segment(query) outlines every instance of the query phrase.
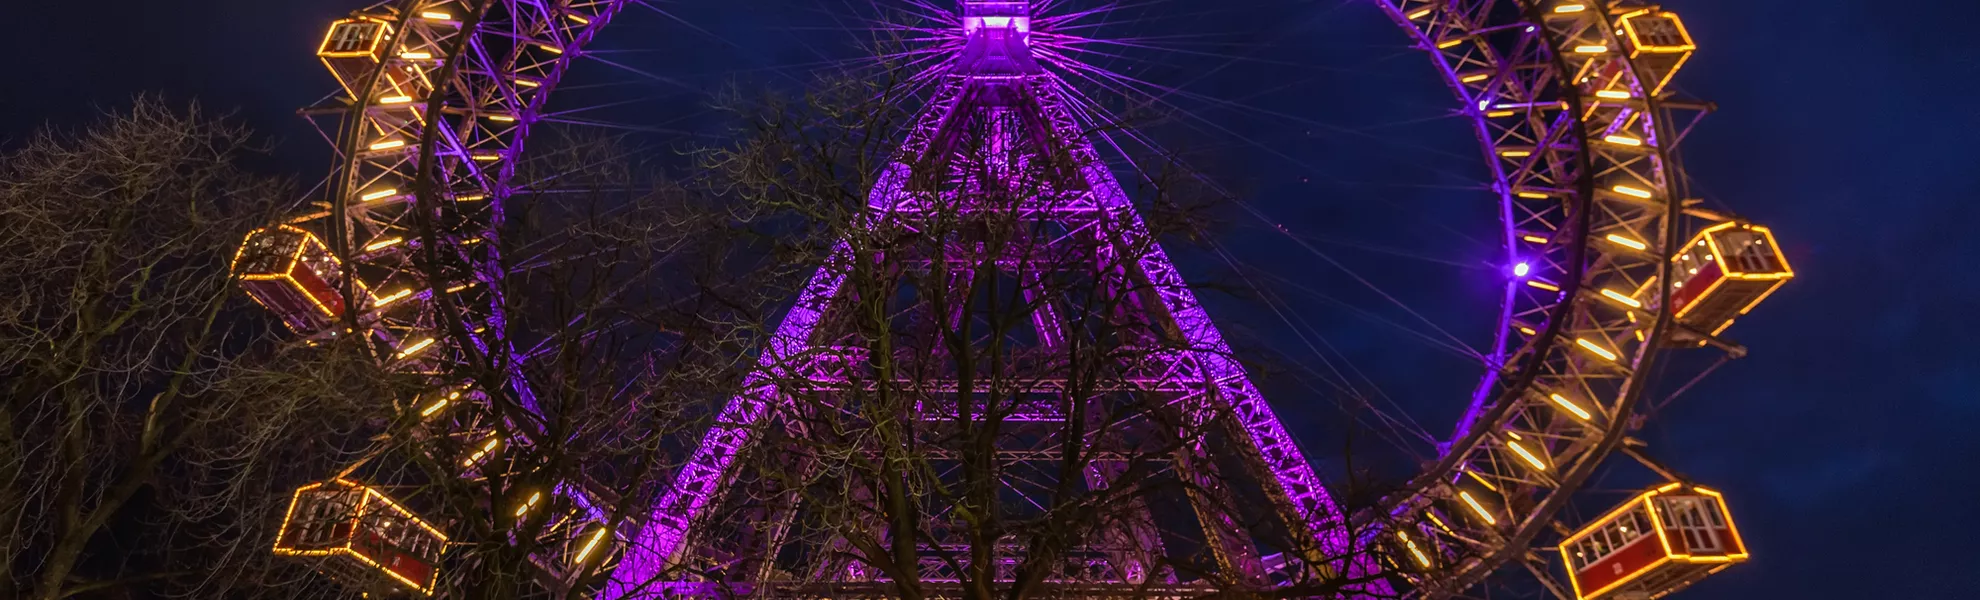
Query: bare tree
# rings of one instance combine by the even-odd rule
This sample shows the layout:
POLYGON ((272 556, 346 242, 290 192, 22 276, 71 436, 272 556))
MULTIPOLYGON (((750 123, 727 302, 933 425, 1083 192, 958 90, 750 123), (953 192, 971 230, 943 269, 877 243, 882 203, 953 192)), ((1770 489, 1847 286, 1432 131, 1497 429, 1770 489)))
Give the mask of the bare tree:
POLYGON ((378 487, 449 533, 439 593, 488 597, 577 594, 600 576, 597 558, 584 565, 558 564, 600 527, 615 528, 651 500, 649 481, 672 470, 667 449, 705 403, 729 390, 750 334, 727 325, 753 321, 774 282, 753 280, 754 262, 731 254, 765 239, 730 227, 733 219, 665 177, 619 140, 540 133, 541 149, 519 176, 534 183, 511 200, 517 215, 502 237, 509 336, 483 363, 441 373, 397 371, 359 336, 296 336, 243 294, 235 269, 246 233, 282 221, 292 188, 238 167, 240 156, 255 151, 248 131, 201 113, 144 100, 79 134, 42 133, 0 159, 0 302, 0 512, 12 534, 0 538, 8 576, 0 579, 0 597, 106 596, 133 590, 195 597, 333 595, 343 587, 314 584, 310 569, 332 559, 280 559, 269 552, 297 487, 342 476, 378 487), (479 464, 462 463, 491 433, 515 442, 479 464), (603 519, 584 513, 567 500, 578 493, 598 503, 603 519), (426 410, 451 393, 478 400, 444 411, 426 410), (526 399, 510 382, 511 366, 529 383, 526 399))
POLYGON ((280 181, 254 175, 238 164, 254 150, 248 131, 193 108, 181 110, 144 98, 76 134, 46 130, 0 157, 0 290, 0 401, 0 527, 0 557, 10 570, 0 581, 0 597, 108 596, 128 587, 183 591, 231 587, 244 579, 265 586, 267 528, 262 517, 287 496, 281 473, 307 459, 297 444, 304 433, 330 430, 349 415, 341 397, 260 378, 271 369, 296 364, 299 357, 274 350, 259 320, 243 317, 250 304, 238 292, 228 270, 243 233, 268 221, 290 189, 280 181))
MULTIPOLYGON (((520 188, 505 200, 509 218, 496 237, 499 277, 474 283, 491 288, 500 322, 455 324, 446 306, 439 290, 457 285, 431 273, 433 305, 414 306, 437 333, 449 335, 486 325, 503 329, 484 350, 439 369, 407 368, 371 345, 333 336, 326 345, 351 347, 349 355, 370 367, 371 388, 390 391, 370 399, 363 435, 328 440, 345 459, 313 476, 319 480, 337 478, 376 488, 446 535, 445 548, 426 558, 440 574, 434 594, 482 597, 578 597, 607 573, 610 532, 631 527, 627 518, 645 514, 661 478, 674 470, 682 435, 734 386, 764 309, 788 266, 776 261, 765 236, 732 226, 737 221, 698 190, 668 178, 646 150, 620 138, 550 127, 536 134, 531 153, 515 176, 520 188)), ((351 580, 358 589, 400 587, 379 573, 349 575, 349 557, 330 555, 303 561, 351 580)), ((449 236, 430 218, 409 236, 425 240, 449 236)), ((348 505, 319 520, 344 522, 361 509, 348 505)), ((379 531, 404 532, 398 518, 380 514, 379 531)), ((357 375, 366 369, 349 365, 341 372, 357 375)))

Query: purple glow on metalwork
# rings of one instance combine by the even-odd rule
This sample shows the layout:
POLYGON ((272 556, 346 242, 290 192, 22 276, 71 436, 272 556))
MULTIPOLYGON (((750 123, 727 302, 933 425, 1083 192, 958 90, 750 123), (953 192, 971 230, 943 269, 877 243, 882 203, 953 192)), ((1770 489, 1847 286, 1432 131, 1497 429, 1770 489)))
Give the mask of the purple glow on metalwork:
MULTIPOLYGON (((1507 285, 1503 294, 1492 354, 1488 358, 1488 366, 1474 390, 1464 416, 1459 420, 1452 436, 1438 444, 1439 457, 1448 456, 1456 442, 1466 438, 1485 413, 1500 381, 1508 355, 1517 286, 1507 285)), ((1497 135, 1484 112, 1489 105, 1487 100, 1479 111, 1471 114, 1474 133, 1483 144, 1484 161, 1491 173, 1493 188, 1499 194, 1503 245, 1507 249, 1509 261, 1526 265, 1530 274, 1531 266, 1518 257, 1514 190, 1504 161, 1500 160, 1494 145, 1497 135)), ((1448 87, 1460 101, 1470 103, 1472 96, 1458 69, 1443 52, 1432 51, 1427 53, 1448 87)), ((1435 48, 1437 42, 1423 29, 1419 28, 1397 3, 1380 2, 1380 9, 1422 48, 1435 48)), ((1530 35, 1536 29, 1529 25, 1524 31, 1530 35)), ((1407 507, 1407 503, 1398 506, 1399 510, 1407 507)))
MULTIPOLYGON (((1191 421, 1207 421, 1214 408, 1204 404, 1217 401, 1233 415, 1273 481, 1262 482, 1289 505, 1279 508, 1330 557, 1356 556, 1346 520, 1287 431, 1253 385, 1202 306, 1138 217, 1127 195, 1095 151, 1060 94, 1058 79, 1045 74, 1032 56, 1052 51, 1030 47, 1029 2, 965 1, 964 39, 951 72, 967 79, 1004 80, 1029 87, 1058 140, 1081 165, 1080 175, 1089 192, 1087 202, 1105 213, 1111 241, 1100 248, 1101 260, 1110 262, 1133 251, 1132 264, 1151 284, 1186 346, 1174 359, 1192 365, 1201 378, 1199 401, 1184 409, 1191 421)), ((770 402, 783 401, 767 374, 814 350, 810 338, 825 308, 840 291, 852 259, 850 246, 842 242, 807 286, 759 360, 758 371, 749 376, 677 477, 675 485, 665 491, 602 593, 603 598, 658 596, 673 588, 658 580, 682 548, 690 527, 722 489, 732 459, 752 441, 754 428, 767 416, 770 402)), ((896 210, 913 210, 919 200, 907 197, 902 188, 911 173, 907 164, 894 163, 883 172, 869 198, 869 224, 896 210)), ((960 96, 955 84, 936 94, 904 146, 902 156, 917 154, 960 96)), ((1343 569, 1357 578, 1379 572, 1371 557, 1359 555, 1343 569)), ((1369 593, 1387 592, 1387 586, 1377 581, 1358 588, 1369 593)))
MULTIPOLYGON (((792 359, 813 352, 811 337, 825 309, 840 290, 853 259, 850 245, 842 241, 811 279, 770 340, 770 348, 759 358, 758 369, 743 381, 743 393, 734 396, 651 512, 643 529, 637 533, 601 596, 605 598, 622 598, 657 593, 653 585, 680 550, 689 528, 707 505, 719 493, 732 460, 752 441, 755 428, 768 413, 768 403, 782 400, 766 373, 787 366, 792 359)), ((870 215, 882 214, 902 204, 906 198, 904 186, 911 172, 906 164, 891 163, 869 196, 870 215)))
POLYGON ((742 393, 733 397, 690 459, 682 467, 674 484, 661 496, 642 531, 638 532, 603 592, 604 598, 620 598, 657 591, 649 589, 678 551, 690 526, 706 504, 718 494, 727 470, 734 457, 752 441, 755 427, 767 413, 767 403, 775 400, 776 393, 765 373, 787 359, 810 349, 809 340, 825 308, 843 284, 851 258, 851 248, 843 242, 834 250, 832 258, 817 271, 770 341, 770 347, 759 360, 759 369, 744 380, 742 393))
MULTIPOLYGON (((1224 402, 1275 479, 1278 491, 1287 502, 1295 527, 1314 537, 1323 553, 1335 557, 1354 556, 1346 570, 1355 577, 1378 573, 1380 569, 1368 555, 1354 553, 1347 527, 1347 521, 1292 438, 1235 359, 1227 343, 1158 243, 1153 241, 1125 193, 1067 109, 1055 85, 1041 81, 1036 94, 1059 139, 1068 141, 1070 154, 1083 165, 1080 170, 1096 205, 1112 215, 1112 225, 1119 227, 1114 248, 1103 248, 1101 253, 1111 260, 1117 248, 1146 250, 1134 260, 1176 324, 1186 346, 1184 350, 1200 368, 1213 400, 1224 402)), ((1371 595, 1387 592, 1387 585, 1375 580, 1362 588, 1371 595)))
POLYGON ((584 491, 573 486, 567 482, 561 482, 556 485, 555 492, 569 498, 592 520, 602 523, 609 522, 609 515, 590 498, 584 491))

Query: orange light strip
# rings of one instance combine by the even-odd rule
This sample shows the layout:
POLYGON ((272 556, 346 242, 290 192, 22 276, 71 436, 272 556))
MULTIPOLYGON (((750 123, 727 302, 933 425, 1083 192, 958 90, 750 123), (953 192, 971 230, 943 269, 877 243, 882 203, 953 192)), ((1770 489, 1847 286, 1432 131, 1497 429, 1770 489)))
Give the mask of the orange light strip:
POLYGON ((1426 555, 1418 548, 1415 542, 1402 531, 1398 530, 1396 533, 1397 538, 1403 542, 1407 548, 1414 556, 1421 566, 1427 568, 1432 565, 1426 555))
POLYGON ((1611 189, 1616 193, 1632 197, 1643 199, 1649 199, 1654 197, 1654 193, 1650 191, 1626 185, 1616 185, 1611 189))
POLYGON ((1547 464, 1516 441, 1506 441, 1507 446, 1532 466, 1536 470, 1544 471, 1548 469, 1547 464))
POLYGON ((1467 491, 1460 491, 1459 495, 1462 500, 1472 508, 1475 513, 1489 525, 1496 525, 1496 519, 1467 491))
POLYGON ((1576 344, 1588 351, 1609 361, 1613 362, 1617 360, 1618 356, 1615 352, 1602 347, 1584 338, 1576 338, 1576 344))
POLYGON ((1617 234, 1610 234, 1605 237, 1607 241, 1639 251, 1644 251, 1648 249, 1647 243, 1617 234))
POLYGON ((1560 394, 1557 393, 1553 394, 1549 394, 1549 398, 1557 405, 1573 414, 1577 417, 1584 421, 1590 420, 1593 415, 1586 410, 1572 402, 1560 394))
POLYGON ((432 345, 436 342, 436 338, 428 338, 412 344, 399 352, 396 358, 404 359, 414 355, 432 345))
POLYGON ((1633 308, 1641 308, 1642 304, 1640 301, 1610 289, 1604 289, 1599 293, 1603 296, 1620 304, 1633 308))

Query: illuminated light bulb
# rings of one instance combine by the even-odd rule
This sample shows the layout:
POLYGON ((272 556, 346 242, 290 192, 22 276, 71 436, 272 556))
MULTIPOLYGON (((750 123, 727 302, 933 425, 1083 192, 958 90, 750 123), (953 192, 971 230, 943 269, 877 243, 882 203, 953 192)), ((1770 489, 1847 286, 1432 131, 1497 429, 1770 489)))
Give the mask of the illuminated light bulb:
POLYGON ((1407 14, 1405 18, 1412 20, 1419 19, 1432 13, 1434 9, 1433 7, 1425 7, 1407 14))
POLYGON ((1528 242, 1538 244, 1544 244, 1548 242, 1547 238, 1538 235, 1526 234, 1528 235, 1523 235, 1521 239, 1528 242))
POLYGON ((1647 250, 1648 246, 1646 243, 1617 234, 1608 234, 1605 239, 1610 242, 1636 250, 1640 251, 1647 250))
POLYGON ((603 538, 608 533, 608 529, 601 527, 590 538, 582 547, 573 560, 573 563, 583 563, 586 559, 596 548, 603 538))
POLYGON ((395 293, 378 299, 374 304, 374 306, 382 307, 398 300, 405 298, 413 293, 411 289, 403 289, 395 293))
POLYGON ((590 19, 577 14, 566 14, 566 18, 567 18, 577 23, 587 25, 591 23, 590 19))
POLYGON ((398 191, 395 189, 386 189, 365 194, 360 196, 360 202, 367 202, 397 195, 398 191))
POLYGON ((1531 267, 1530 263, 1522 262, 1515 265, 1513 271, 1514 275, 1518 277, 1525 277, 1531 273, 1531 267))
POLYGON ((469 457, 463 464, 465 466, 471 466, 489 454, 493 452, 500 442, 500 437, 491 437, 482 449, 478 450, 469 457))
POLYGON ((503 115, 485 115, 486 118, 491 121, 502 122, 513 122, 516 120, 513 116, 503 115))
POLYGON ((397 357, 403 359, 416 354, 435 343, 436 339, 432 338, 428 338, 413 344, 399 352, 397 357))
POLYGON ((1614 144, 1635 147, 1641 147, 1644 143, 1642 140, 1634 137, 1622 135, 1609 135, 1604 138, 1604 141, 1614 144))
POLYGON ((401 58, 409 60, 428 60, 432 58, 432 54, 428 52, 418 51, 410 51, 401 53, 401 58))
POLYGON ((1535 279, 1533 280, 1528 280, 1526 285, 1539 289, 1554 292, 1558 292, 1561 288, 1556 285, 1535 279))
POLYGON ((1550 394, 1549 397, 1554 403, 1573 414, 1584 421, 1591 419, 1592 414, 1575 404, 1560 394, 1550 394))
POLYGON ((398 104, 409 103, 413 100, 410 96, 402 95, 396 95, 379 98, 379 102, 382 104, 398 104))
POLYGON ((1407 548, 1415 557, 1420 564, 1426 568, 1430 566, 1430 562, 1423 552, 1417 547, 1416 543, 1403 532, 1399 530, 1396 532, 1397 538, 1403 542, 1407 548))
POLYGON ((379 250, 393 246, 403 242, 403 238, 395 237, 384 240, 380 240, 364 247, 365 252, 370 252, 379 250))
POLYGON ((1530 327, 1521 326, 1517 329, 1524 334, 1530 336, 1537 335, 1537 330, 1530 327))
POLYGON ((393 149, 406 146, 405 140, 390 140, 382 141, 372 144, 368 148, 373 151, 393 149))
POLYGON ((1530 199, 1545 199, 1549 198, 1549 195, 1541 192, 1523 191, 1521 192, 1517 192, 1515 195, 1521 198, 1530 199))
POLYGON ((547 52, 560 55, 564 53, 563 49, 543 44, 536 44, 537 47, 547 52))
POLYGON ((1467 491, 1460 491, 1459 496, 1477 515, 1489 525, 1496 525, 1496 519, 1467 491))
POLYGON ((1463 472, 1489 490, 1497 492, 1500 490, 1494 485, 1475 472, 1470 470, 1464 470, 1463 472))
POLYGON ((1506 445, 1537 470, 1545 471, 1547 468, 1546 464, 1516 441, 1508 441, 1506 445))
POLYGON ((1434 512, 1426 511, 1424 514, 1440 529, 1446 532, 1455 535, 1455 532, 1437 516, 1434 512))
POLYGON ((542 86, 542 83, 526 79, 518 79, 514 82, 520 86, 533 88, 542 86))
POLYGON ((1452 39, 1441 42, 1435 46, 1439 49, 1447 49, 1462 44, 1465 40, 1462 38, 1455 38, 1457 39, 1452 39))
POLYGON ((449 403, 449 399, 441 399, 421 412, 421 418, 428 417, 444 408, 449 403))
POLYGON ((477 161, 492 161, 499 160, 500 156, 496 154, 485 153, 481 154, 475 154, 472 158, 477 161))
POLYGON ((1486 116, 1490 118, 1502 118, 1512 116, 1519 114, 1518 111, 1510 110, 1499 110, 1486 113, 1486 116))
POLYGON ((1603 90, 1595 92, 1595 95, 1600 98, 1625 100, 1634 97, 1631 93, 1626 91, 1612 90, 1603 90))
POLYGON ((1555 7, 1554 12, 1562 14, 1578 13, 1586 10, 1588 6, 1580 4, 1564 4, 1555 7))
POLYGON ((456 196, 454 201, 461 202, 470 202, 484 200, 487 196, 480 194, 471 194, 467 195, 456 196))
POLYGON ((1517 158, 1528 157, 1532 155, 1532 151, 1518 150, 1506 150, 1500 152, 1501 156, 1511 158, 1517 158))
POLYGON ((444 20, 442 21, 452 20, 452 16, 448 13, 435 11, 427 11, 420 14, 422 18, 433 20, 444 20))
POLYGON ((533 493, 531 497, 517 509, 516 516, 520 517, 527 513, 540 499, 542 495, 540 491, 533 493))
POLYGON ((1650 191, 1625 185, 1617 185, 1612 188, 1614 192, 1624 195, 1644 199, 1652 198, 1655 195, 1650 191))
POLYGON ((1581 46, 1577 46, 1574 51, 1581 54, 1599 54, 1608 52, 1608 47, 1605 45, 1585 45, 1581 46))
POLYGON ((1576 344, 1594 354, 1612 362, 1618 360, 1618 355, 1614 352, 1606 349, 1584 338, 1576 338, 1576 344))
POLYGON ((1464 83, 1472 83, 1485 80, 1491 78, 1491 73, 1475 73, 1461 77, 1460 81, 1464 83))
POLYGON ((1610 289, 1602 289, 1601 295, 1619 303, 1634 308, 1641 308, 1642 303, 1635 299, 1610 289))

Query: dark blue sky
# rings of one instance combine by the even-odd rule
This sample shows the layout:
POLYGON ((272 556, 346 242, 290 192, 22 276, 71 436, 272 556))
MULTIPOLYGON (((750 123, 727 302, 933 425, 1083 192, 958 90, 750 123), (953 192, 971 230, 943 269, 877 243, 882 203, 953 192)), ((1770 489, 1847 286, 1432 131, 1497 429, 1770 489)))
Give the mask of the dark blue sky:
MULTIPOLYGON (((1684 14, 1703 50, 1679 79, 1684 89, 1721 107, 1686 145, 1687 164, 1706 194, 1777 230, 1800 277, 1729 333, 1755 350, 1676 403, 1645 436, 1668 462, 1727 493, 1756 558, 1685 593, 1685 599, 1980 597, 1980 546, 1964 540, 1965 511, 1980 503, 1980 353, 1980 280, 1966 271, 1980 264, 1980 176, 1974 139, 1980 136, 1980 42, 1969 32, 1980 3, 1889 3, 1864 0, 1673 0, 1665 6, 1684 14)), ((281 143, 276 164, 314 166, 325 148, 292 112, 329 92, 333 85, 310 56, 325 22, 358 6, 342 0, 188 0, 96 3, 83 15, 65 2, 12 3, 0 52, 17 59, 0 93, 0 139, 19 137, 46 119, 75 126, 97 107, 117 106, 143 91, 232 111, 281 143)), ((677 54, 685 70, 705 74, 803 58, 810 52, 784 35, 760 32, 733 38, 760 46, 747 58, 704 43, 677 54)), ((1344 173, 1321 167, 1269 166, 1269 160, 1236 175, 1266 209, 1300 218, 1325 219, 1289 203, 1294 180, 1342 178, 1344 173)), ((1352 37, 1396 46, 1402 38, 1364 7, 1316 30, 1369 29, 1352 37)), ((1437 90, 1419 58, 1400 77, 1424 79, 1396 86, 1437 90)), ((747 22, 710 25, 747 33, 747 22)), ((1171 5, 1215 4, 1218 0, 1172 0, 1171 5)), ((1286 30, 1287 23, 1259 23, 1260 30, 1286 30)))

